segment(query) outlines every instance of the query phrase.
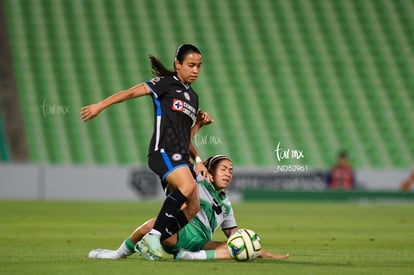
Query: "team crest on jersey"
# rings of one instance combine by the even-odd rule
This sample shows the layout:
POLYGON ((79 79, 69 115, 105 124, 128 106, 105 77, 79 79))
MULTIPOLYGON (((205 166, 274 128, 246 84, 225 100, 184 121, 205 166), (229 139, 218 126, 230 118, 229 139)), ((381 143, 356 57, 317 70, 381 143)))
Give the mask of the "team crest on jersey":
POLYGON ((177 112, 181 112, 186 115, 190 117, 193 121, 196 119, 196 109, 188 103, 182 100, 178 99, 173 99, 172 106, 172 110, 177 112))
POLYGON ((186 100, 190 101, 190 96, 188 92, 184 92, 184 96, 186 100))
POLYGON ((178 99, 174 99, 172 105, 172 110, 177 111, 178 111, 182 112, 184 108, 184 103, 183 101, 178 99))
POLYGON ((176 153, 172 155, 172 159, 175 161, 180 161, 182 159, 182 155, 178 153, 176 153))

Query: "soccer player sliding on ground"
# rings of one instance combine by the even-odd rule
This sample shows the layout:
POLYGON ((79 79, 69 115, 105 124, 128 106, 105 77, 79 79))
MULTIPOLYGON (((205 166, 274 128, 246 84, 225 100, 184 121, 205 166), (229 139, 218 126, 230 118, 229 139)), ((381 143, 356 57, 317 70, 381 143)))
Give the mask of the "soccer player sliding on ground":
MULTIPOLYGON (((207 159, 204 163, 208 170, 208 174, 207 178, 197 182, 197 186, 200 200, 200 210, 194 218, 183 228, 179 232, 164 240, 162 244, 165 251, 170 254, 173 254, 176 260, 197 260, 220 259, 231 259, 226 242, 212 241, 213 234, 220 227, 227 238, 238 229, 233 210, 230 201, 224 190, 231 184, 233 172, 233 167, 232 162, 227 156, 221 155, 216 155, 207 159)), ((125 258, 136 251, 141 254, 139 246, 135 245, 152 229, 156 219, 151 219, 136 229, 131 236, 126 239, 117 250, 100 249, 96 249, 89 252, 89 258, 114 259, 118 259, 125 258)), ((289 257, 289 254, 278 255, 262 249, 258 257, 280 259, 289 257)))

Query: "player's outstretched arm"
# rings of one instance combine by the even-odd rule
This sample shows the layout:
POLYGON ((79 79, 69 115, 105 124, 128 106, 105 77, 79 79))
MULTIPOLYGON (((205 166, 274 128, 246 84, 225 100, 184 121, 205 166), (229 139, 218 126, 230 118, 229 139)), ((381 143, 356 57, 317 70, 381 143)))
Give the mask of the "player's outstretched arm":
MULTIPOLYGON (((202 250, 195 252, 193 252, 182 249, 180 251, 176 256, 176 260, 213 260, 211 259, 218 260, 226 260, 233 259, 229 253, 225 242, 223 245, 219 246, 214 249, 206 250, 202 250)), ((274 254, 270 252, 265 250, 261 250, 259 257, 263 258, 280 259, 285 259, 289 257, 289 254, 274 254)))
POLYGON ((175 257, 176 260, 218 260, 231 259, 231 257, 228 251, 227 247, 226 242, 209 241, 206 245, 205 245, 203 250, 198 251, 194 252, 183 249, 181 249, 177 255, 175 257))
POLYGON ((289 257, 291 255, 289 254, 274 254, 268 251, 262 249, 260 252, 259 257, 264 258, 280 259, 284 259, 289 257))
POLYGON ((127 90, 121 91, 95 104, 93 104, 83 107, 80 114, 83 122, 85 122, 92 119, 98 115, 102 111, 106 108, 114 104, 122 102, 126 100, 150 94, 149 88, 143 83, 141 83, 127 90))

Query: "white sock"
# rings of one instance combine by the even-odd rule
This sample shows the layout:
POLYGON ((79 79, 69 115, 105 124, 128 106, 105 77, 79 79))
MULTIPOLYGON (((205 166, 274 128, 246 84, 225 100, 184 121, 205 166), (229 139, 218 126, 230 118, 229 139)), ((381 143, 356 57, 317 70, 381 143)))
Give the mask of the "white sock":
POLYGON ((159 232, 159 231, 155 229, 151 229, 151 231, 149 233, 154 235, 161 236, 161 232, 159 232))
POLYGON ((118 254, 116 250, 102 249, 98 249, 100 248, 96 249, 95 249, 89 252, 88 256, 89 258, 108 259, 119 259, 121 258, 119 254, 118 254))
POLYGON ((206 260, 207 258, 207 256, 204 250, 201 250, 196 252, 186 251, 183 254, 183 255, 182 259, 189 260, 206 260))
POLYGON ((215 257, 215 251, 213 250, 202 250, 195 252, 184 250, 184 252, 182 258, 182 259, 187 260, 207 260, 214 259, 215 257))
POLYGON ((116 252, 119 256, 120 258, 124 258, 132 254, 132 253, 127 247, 125 243, 125 240, 121 245, 116 251, 116 252))

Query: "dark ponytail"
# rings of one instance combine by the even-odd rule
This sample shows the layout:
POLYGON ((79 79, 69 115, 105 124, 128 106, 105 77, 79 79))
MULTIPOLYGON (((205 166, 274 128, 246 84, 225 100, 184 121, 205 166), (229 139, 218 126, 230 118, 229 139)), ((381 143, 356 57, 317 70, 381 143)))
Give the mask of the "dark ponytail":
POLYGON ((181 65, 184 60, 186 56, 192 53, 197 53, 201 55, 201 53, 199 49, 193 45, 189 44, 182 44, 177 48, 173 65, 174 66, 174 70, 167 69, 155 56, 151 55, 149 57, 151 62, 152 74, 155 76, 172 76, 176 75, 175 66, 175 61, 178 61, 181 65))
POLYGON ((158 60, 155 56, 151 55, 148 57, 150 58, 152 71, 153 76, 157 77, 158 76, 171 76, 175 75, 175 71, 170 70, 165 67, 162 63, 162 62, 158 60))

